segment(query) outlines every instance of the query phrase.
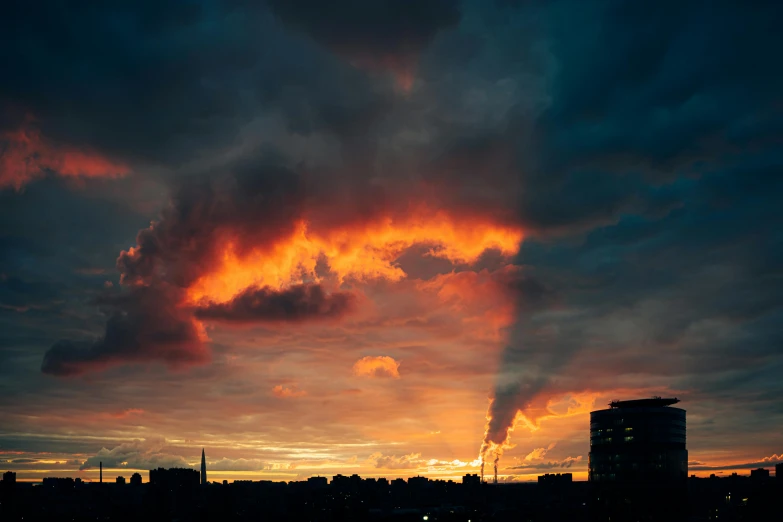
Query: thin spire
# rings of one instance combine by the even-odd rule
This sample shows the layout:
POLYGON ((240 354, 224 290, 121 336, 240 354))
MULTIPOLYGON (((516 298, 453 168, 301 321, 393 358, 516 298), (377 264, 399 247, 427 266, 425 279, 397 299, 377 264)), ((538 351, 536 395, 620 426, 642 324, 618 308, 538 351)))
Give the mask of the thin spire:
POLYGON ((207 472, 206 467, 205 450, 206 449, 202 448, 201 469, 201 484, 206 486, 207 482, 207 472))

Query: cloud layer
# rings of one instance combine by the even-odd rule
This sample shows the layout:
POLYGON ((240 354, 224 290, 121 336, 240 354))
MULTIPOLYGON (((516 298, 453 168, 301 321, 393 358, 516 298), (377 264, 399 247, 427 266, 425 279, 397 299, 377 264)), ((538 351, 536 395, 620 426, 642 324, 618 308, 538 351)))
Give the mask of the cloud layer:
POLYGON ((400 378, 399 368, 400 364, 391 357, 387 356, 365 356, 354 363, 353 368, 354 375, 361 376, 380 378, 388 377, 397 379, 400 378))
POLYGON ((318 2, 139 2, 14 4, 0 17, 0 46, 5 52, 0 108, 0 456, 32 477, 101 455, 151 466, 157 453, 194 461, 203 446, 229 477, 295 479, 306 474, 349 473, 454 477, 478 470, 477 449, 504 453, 498 474, 522 481, 563 465, 583 478, 589 449, 585 424, 589 411, 617 398, 676 394, 688 412, 688 451, 704 472, 762 462, 760 455, 778 455, 783 396, 781 347, 783 239, 780 75, 776 64, 781 8, 774 2, 740 3, 513 1, 332 2, 326 11, 318 2), (164 447, 131 446, 151 432, 167 438, 164 447))

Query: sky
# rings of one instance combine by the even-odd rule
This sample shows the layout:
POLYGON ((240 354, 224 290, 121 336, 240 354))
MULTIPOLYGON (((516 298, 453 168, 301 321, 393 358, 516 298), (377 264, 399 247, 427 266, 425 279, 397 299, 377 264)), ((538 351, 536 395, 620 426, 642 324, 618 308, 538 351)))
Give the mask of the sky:
POLYGON ((43 2, 8 5, 0 22, 0 435, 0 468, 14 470, 21 481, 62 475, 97 480, 99 461, 109 478, 157 467, 196 466, 205 447, 210 480, 300 480, 313 475, 456 478, 497 457, 500 481, 530 480, 549 471, 587 478, 589 413, 615 399, 673 395, 687 412, 690 473, 742 473, 783 460, 783 175, 783 73, 779 64, 783 8, 774 1, 621 2, 617 1, 283 0, 43 2))

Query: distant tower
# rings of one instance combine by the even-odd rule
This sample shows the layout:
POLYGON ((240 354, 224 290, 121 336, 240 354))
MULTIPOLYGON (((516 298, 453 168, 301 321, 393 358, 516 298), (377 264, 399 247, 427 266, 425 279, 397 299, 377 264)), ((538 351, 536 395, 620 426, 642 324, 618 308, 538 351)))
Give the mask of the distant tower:
POLYGON ((206 465, 205 452, 203 448, 202 447, 201 468, 201 484, 206 486, 207 482, 207 474, 206 465))
POLYGON ((102 482, 102 461, 100 461, 99 465, 100 469, 100 473, 99 478, 101 484, 102 482))

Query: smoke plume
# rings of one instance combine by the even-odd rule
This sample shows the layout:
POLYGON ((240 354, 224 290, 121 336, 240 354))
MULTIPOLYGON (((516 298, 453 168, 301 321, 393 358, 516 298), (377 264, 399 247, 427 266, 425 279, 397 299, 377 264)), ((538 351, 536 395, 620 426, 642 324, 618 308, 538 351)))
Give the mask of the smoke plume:
POLYGON ((511 329, 507 346, 503 351, 499 365, 499 371, 486 415, 487 423, 479 454, 483 469, 484 462, 491 459, 496 470, 500 458, 506 450, 512 447, 511 434, 518 422, 535 429, 537 420, 532 408, 533 402, 545 388, 548 383, 548 376, 559 367, 568 355, 569 347, 563 343, 565 333, 548 329, 546 313, 558 303, 555 292, 541 281, 523 271, 510 272, 505 283, 516 304, 516 320, 511 329))

